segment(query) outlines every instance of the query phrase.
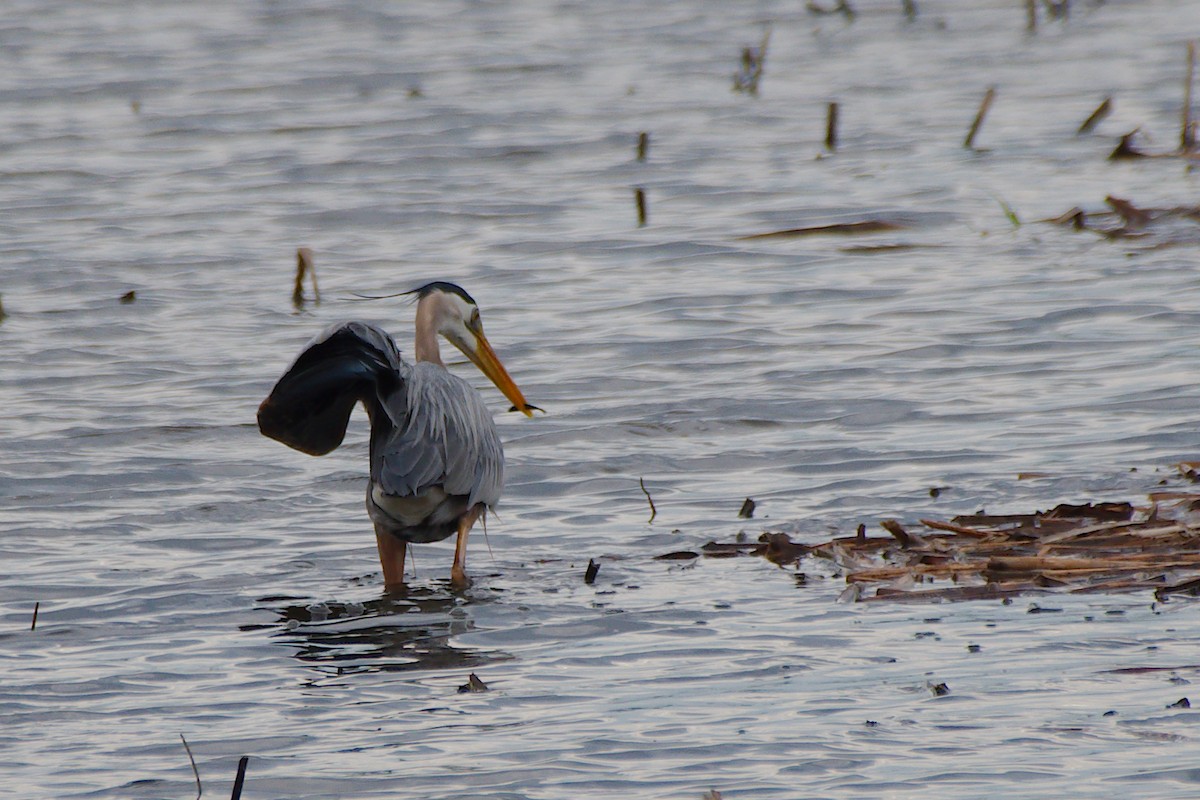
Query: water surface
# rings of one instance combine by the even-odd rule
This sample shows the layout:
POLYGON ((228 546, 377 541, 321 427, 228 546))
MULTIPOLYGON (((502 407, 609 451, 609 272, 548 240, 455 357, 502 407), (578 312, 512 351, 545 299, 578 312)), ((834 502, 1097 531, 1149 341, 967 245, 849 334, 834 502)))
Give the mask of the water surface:
POLYGON ((0 660, 0 793, 15 797, 159 798, 192 796, 195 781, 179 737, 189 740, 207 794, 227 794, 240 756, 252 756, 245 797, 680 798, 717 788, 728 798, 1196 796, 1194 715, 1172 707, 1197 676, 1195 609, 1142 595, 1027 598, 937 606, 837 603, 844 582, 826 564, 804 563, 805 581, 760 559, 656 561, 654 555, 772 529, 813 542, 879 522, 1110 499, 1139 502, 1200 449, 1194 386, 1200 367, 1198 232, 1185 222, 1120 240, 1034 222, 1079 206, 1098 212, 1109 194, 1152 208, 1194 204, 1198 181, 1180 158, 1107 163, 1118 136, 1140 126, 1146 149, 1169 152, 1177 138, 1185 39, 1200 32, 1200 9, 1163 0, 1074 4, 1071 17, 1027 35, 1019 3, 924 3, 912 24, 889 2, 861 2, 853 25, 781 2, 517 3, 9 3, 0 14, 0 291, 8 316, 0 325, 0 660), (302 343, 328 322, 356 316, 386 325, 408 350, 412 308, 398 301, 351 302, 352 294, 400 291, 437 278, 461 281, 481 303, 491 339, 529 398, 549 413, 527 421, 463 364, 495 410, 508 455, 508 490, 498 517, 472 539, 470 592, 448 591, 449 545, 418 547, 412 596, 385 601, 362 497, 367 445, 362 418, 336 454, 313 460, 258 436, 253 410, 302 343), (324 302, 296 311, 290 303, 292 258, 300 245, 314 249, 324 302), (757 98, 729 91, 741 47, 757 44, 770 24, 769 57, 757 98), (867 237, 741 238, 773 230, 879 219, 899 228, 867 237), (998 93, 973 153, 960 145, 986 87, 998 93), (839 152, 823 153, 825 105, 842 104, 839 152), (1089 137, 1073 132, 1106 95, 1116 111, 1089 137), (646 190, 650 221, 637 227, 633 188, 646 190), (633 159, 639 131, 652 137, 647 162, 633 159), (459 694, 473 671, 492 691, 459 694), (594 586, 581 580, 589 557, 603 565, 594 586), (759 502, 754 520, 736 518, 747 495, 759 502), (642 477, 659 511, 650 524, 642 477))

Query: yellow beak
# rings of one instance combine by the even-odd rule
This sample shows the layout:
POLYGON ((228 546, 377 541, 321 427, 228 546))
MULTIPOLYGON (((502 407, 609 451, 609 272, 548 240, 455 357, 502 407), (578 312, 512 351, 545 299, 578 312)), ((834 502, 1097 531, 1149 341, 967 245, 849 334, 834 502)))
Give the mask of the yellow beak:
POLYGON ((529 417, 533 415, 533 407, 529 405, 492 348, 485 335, 480 331, 473 331, 475 342, 475 348, 461 348, 465 354, 497 387, 512 403, 515 409, 529 417))

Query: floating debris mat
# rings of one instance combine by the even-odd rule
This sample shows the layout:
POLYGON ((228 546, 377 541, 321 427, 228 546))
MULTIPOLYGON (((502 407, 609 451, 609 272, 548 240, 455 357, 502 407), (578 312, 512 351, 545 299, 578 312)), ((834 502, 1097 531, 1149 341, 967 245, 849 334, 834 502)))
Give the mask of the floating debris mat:
MULTIPOLYGON (((945 601, 1002 598, 1020 594, 1053 592, 1104 593, 1152 590, 1159 601, 1173 595, 1200 595, 1200 522, 1183 522, 1159 517, 1156 505, 1139 520, 1137 510, 1127 502, 1059 506, 1047 511, 1028 514, 996 515, 978 514, 955 517, 948 522, 924 519, 918 532, 889 519, 880 524, 888 535, 868 536, 863 525, 856 536, 840 537, 813 546, 794 542, 784 533, 764 533, 757 542, 711 543, 702 548, 706 556, 760 555, 780 565, 801 565, 806 558, 831 562, 849 585, 842 598, 848 601, 945 601)), ((1200 495, 1164 492, 1154 499, 1173 500, 1189 511, 1200 503, 1200 495)), ((681 558, 681 553, 671 553, 661 558, 681 558)))

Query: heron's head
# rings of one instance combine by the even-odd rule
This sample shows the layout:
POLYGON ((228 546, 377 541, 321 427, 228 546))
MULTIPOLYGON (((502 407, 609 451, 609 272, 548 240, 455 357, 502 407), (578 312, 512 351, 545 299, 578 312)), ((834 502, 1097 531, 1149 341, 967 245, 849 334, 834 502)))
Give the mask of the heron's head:
POLYGON ((427 284, 413 292, 418 298, 418 319, 423 318, 442 336, 466 355, 500 390, 513 404, 516 409, 530 417, 534 407, 529 405, 493 350, 484 333, 480 312, 475 300, 461 287, 452 283, 439 281, 427 284))

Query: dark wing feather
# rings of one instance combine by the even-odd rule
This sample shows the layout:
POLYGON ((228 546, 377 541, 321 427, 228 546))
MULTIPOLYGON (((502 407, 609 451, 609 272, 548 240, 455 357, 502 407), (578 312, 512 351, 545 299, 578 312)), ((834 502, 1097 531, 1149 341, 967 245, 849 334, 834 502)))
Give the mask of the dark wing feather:
POLYGON ((258 425, 263 434, 297 450, 313 455, 323 455, 338 447, 342 442, 354 405, 361 400, 372 414, 381 407, 389 416, 396 411, 403 420, 404 410, 393 400, 397 395, 403 397, 402 387, 405 375, 411 369, 402 360, 391 336, 375 326, 359 322, 346 322, 330 326, 310 342, 280 379, 258 410, 258 425))

